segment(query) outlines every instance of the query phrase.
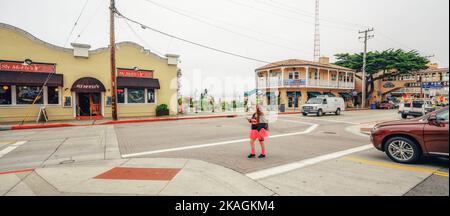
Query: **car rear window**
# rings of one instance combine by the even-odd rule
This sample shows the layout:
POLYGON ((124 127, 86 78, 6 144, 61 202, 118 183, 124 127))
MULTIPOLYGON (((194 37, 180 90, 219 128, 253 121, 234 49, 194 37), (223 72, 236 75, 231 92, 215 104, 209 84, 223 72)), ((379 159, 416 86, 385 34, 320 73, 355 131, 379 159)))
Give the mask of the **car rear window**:
POLYGON ((424 103, 422 102, 413 102, 413 107, 416 108, 422 108, 422 107, 424 103))

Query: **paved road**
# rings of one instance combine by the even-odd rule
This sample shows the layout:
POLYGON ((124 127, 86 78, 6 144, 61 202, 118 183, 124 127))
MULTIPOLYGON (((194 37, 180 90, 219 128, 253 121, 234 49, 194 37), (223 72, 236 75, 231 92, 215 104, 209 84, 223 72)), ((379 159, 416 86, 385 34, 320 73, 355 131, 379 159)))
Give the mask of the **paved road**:
POLYGON ((245 118, 197 120, 116 125, 112 126, 99 126, 0 132, 0 152, 7 152, 0 156, 0 172, 65 164, 76 164, 81 162, 127 158, 169 158, 202 161, 227 168, 249 178, 277 195, 441 195, 448 196, 448 159, 425 159, 420 164, 409 166, 393 163, 381 152, 370 147, 368 137, 358 132, 363 125, 372 125, 376 122, 400 119, 395 111, 358 111, 347 112, 340 116, 331 115, 322 117, 293 115, 278 116, 270 126, 271 138, 267 139, 268 159, 246 159, 249 149, 247 137, 249 126, 245 118), (439 170, 447 176, 433 174, 439 170))

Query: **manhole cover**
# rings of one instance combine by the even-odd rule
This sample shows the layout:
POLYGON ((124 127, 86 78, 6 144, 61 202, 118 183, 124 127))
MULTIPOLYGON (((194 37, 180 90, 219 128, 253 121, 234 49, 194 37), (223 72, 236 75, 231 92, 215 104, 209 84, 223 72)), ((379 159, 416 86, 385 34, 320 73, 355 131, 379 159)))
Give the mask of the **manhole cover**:
POLYGON ((323 132, 326 134, 336 135, 338 133, 332 132, 323 132))

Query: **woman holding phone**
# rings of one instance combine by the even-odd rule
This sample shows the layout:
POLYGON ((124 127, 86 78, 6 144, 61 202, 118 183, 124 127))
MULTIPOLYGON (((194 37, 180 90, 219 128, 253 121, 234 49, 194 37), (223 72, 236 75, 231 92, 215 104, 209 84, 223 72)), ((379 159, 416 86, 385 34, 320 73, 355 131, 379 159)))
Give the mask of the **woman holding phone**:
POLYGON ((247 157, 250 158, 255 158, 256 156, 255 144, 256 140, 258 140, 260 144, 261 148, 261 153, 258 158, 265 158, 266 156, 265 142, 265 138, 268 137, 268 121, 260 105, 257 105, 256 110, 256 114, 255 112, 249 120, 248 118, 248 120, 251 125, 250 138, 251 154, 247 157))

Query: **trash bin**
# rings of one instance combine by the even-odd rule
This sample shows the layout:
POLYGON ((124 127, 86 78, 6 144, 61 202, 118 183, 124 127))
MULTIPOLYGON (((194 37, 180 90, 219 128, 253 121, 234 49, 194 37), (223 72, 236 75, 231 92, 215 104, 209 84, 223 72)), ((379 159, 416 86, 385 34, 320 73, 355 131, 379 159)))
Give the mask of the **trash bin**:
POLYGON ((286 109, 285 106, 285 104, 281 104, 279 107, 279 112, 284 113, 286 109))
POLYGON ((371 109, 374 110, 375 110, 377 106, 375 105, 377 104, 371 104, 371 109))

